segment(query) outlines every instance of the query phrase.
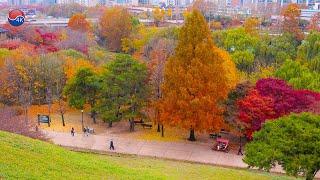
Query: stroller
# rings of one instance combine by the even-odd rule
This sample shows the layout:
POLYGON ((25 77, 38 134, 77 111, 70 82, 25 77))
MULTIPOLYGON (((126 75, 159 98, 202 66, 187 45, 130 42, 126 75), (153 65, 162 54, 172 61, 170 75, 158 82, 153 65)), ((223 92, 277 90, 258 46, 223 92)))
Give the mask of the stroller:
POLYGON ((222 151, 228 153, 229 151, 229 141, 228 139, 218 138, 216 139, 216 143, 212 149, 216 151, 222 151))

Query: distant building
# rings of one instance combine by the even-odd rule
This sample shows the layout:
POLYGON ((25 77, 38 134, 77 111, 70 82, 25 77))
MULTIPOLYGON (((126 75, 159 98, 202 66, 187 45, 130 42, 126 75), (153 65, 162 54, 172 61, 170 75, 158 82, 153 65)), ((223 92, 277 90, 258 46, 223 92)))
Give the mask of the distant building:
POLYGON ((75 3, 75 0, 57 0, 57 4, 68 4, 75 3))
POLYGON ((315 14, 320 13, 320 10, 318 9, 301 9, 301 13, 300 17, 301 19, 310 20, 315 14))
POLYGON ((24 5, 28 5, 29 3, 29 1, 27 0, 8 0, 8 5, 19 6, 24 5))
POLYGON ((98 4, 99 2, 99 5, 106 5, 107 4, 107 0, 99 0, 98 4))
POLYGON ((138 0, 138 5, 143 5, 141 6, 148 5, 149 5, 149 0, 138 0))
POLYGON ((57 0, 43 0, 43 3, 49 5, 57 4, 57 0))
POLYGON ((68 4, 77 3, 83 6, 95 6, 100 4, 101 5, 105 5, 107 4, 107 0, 57 0, 57 3, 60 4, 68 4))

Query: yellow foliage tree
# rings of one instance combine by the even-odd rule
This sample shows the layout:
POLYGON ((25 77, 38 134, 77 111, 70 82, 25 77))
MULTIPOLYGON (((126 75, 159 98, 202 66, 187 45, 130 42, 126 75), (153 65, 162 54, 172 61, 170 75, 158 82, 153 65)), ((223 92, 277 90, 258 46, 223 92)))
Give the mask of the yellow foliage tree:
POLYGON ((161 9, 158 7, 156 7, 153 11, 153 16, 155 24, 158 28, 159 24, 159 23, 163 21, 165 15, 165 11, 161 9))
POLYGON ((167 13, 167 15, 171 20, 172 18, 173 13, 172 8, 168 8, 167 13))
POLYGON ((159 28, 153 27, 147 27, 142 24, 141 24, 134 28, 134 29, 130 36, 127 38, 122 39, 122 51, 126 53, 133 53, 142 49, 145 44, 153 37, 154 37, 157 32, 159 32, 159 28))
POLYGON ((211 29, 214 30, 221 30, 222 29, 222 25, 221 22, 217 21, 213 21, 209 24, 211 29))
POLYGON ((258 18, 250 17, 251 18, 247 18, 244 23, 244 26, 245 32, 254 36, 257 36, 258 34, 258 28, 260 27, 258 27, 260 24, 260 22, 258 18))
POLYGON ((226 98, 228 93, 237 83, 236 67, 229 57, 228 53, 216 47, 213 42, 208 26, 204 18, 198 10, 193 10, 193 12, 187 16, 185 24, 180 31, 178 44, 174 55, 167 62, 165 68, 163 89, 163 97, 158 104, 160 111, 160 118, 163 124, 174 126, 178 126, 190 130, 190 136, 188 140, 195 141, 194 131, 205 131, 216 132, 220 130, 223 124, 223 116, 222 118, 223 109, 219 104, 226 98))
POLYGON ((67 79, 71 79, 79 69, 83 67, 87 67, 93 69, 94 69, 94 67, 92 63, 91 64, 88 60, 82 59, 76 59, 69 57, 65 57, 64 69, 67 79))

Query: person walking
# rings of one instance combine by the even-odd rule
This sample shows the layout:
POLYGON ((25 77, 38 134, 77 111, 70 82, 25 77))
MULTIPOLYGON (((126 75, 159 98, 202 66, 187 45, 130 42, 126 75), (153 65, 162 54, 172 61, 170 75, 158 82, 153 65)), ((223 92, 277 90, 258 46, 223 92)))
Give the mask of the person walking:
POLYGON ((71 131, 71 135, 74 136, 75 132, 74 128, 72 126, 71 131))
POLYGON ((238 152, 238 155, 243 155, 242 149, 242 145, 240 144, 238 152))
POLYGON ((109 149, 111 150, 115 150, 113 140, 111 138, 110 145, 109 149))
POLYGON ((88 135, 86 134, 87 132, 86 128, 83 128, 84 136, 88 135))

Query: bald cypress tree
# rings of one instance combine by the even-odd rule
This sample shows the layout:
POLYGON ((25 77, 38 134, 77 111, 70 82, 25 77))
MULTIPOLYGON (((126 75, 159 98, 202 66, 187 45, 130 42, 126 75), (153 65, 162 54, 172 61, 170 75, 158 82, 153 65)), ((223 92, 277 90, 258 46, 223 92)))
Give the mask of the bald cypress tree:
POLYGON ((215 47, 211 36, 210 31, 204 18, 199 11, 195 10, 187 16, 185 24, 181 29, 179 36, 179 40, 174 54, 167 62, 165 68, 165 80, 163 86, 163 99, 159 102, 160 116, 162 123, 173 126, 177 126, 190 130, 190 136, 188 140, 195 141, 195 131, 219 131, 223 123, 221 102, 225 99, 230 89, 234 87, 236 83, 236 69, 229 56, 226 52, 215 47))

